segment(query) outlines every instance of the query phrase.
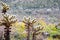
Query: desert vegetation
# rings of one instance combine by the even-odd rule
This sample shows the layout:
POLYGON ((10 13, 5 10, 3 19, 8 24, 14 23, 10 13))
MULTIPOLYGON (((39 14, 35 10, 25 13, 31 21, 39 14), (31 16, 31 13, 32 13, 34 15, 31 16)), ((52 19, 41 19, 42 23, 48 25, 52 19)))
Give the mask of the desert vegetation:
MULTIPOLYGON (((33 17, 35 15, 36 16, 36 13, 38 13, 41 12, 42 16, 43 14, 46 13, 43 9, 43 12, 42 12, 38 10, 38 11, 36 11, 36 13, 34 13, 35 11, 32 10, 33 11, 33 14, 32 14, 33 16, 31 17, 29 16, 30 14, 28 15, 28 17, 25 17, 23 16, 22 20, 20 17, 21 17, 21 15, 19 15, 20 16, 18 20, 18 17, 14 16, 13 14, 9 14, 9 13, 11 9, 9 7, 7 4, 4 3, 1 3, 2 5, 1 6, 2 6, 1 14, 2 15, 0 19, 0 27, 2 27, 2 28, 0 28, 0 30, 2 30, 3 27, 3 31, 1 31, 1 33, 0 33, 0 40, 60 40, 60 23, 56 24, 54 23, 56 21, 54 19, 53 16, 50 15, 53 19, 52 19, 53 20, 52 23, 48 23, 44 20, 44 18, 42 18, 41 19, 39 18, 40 16, 39 16, 40 14, 38 14, 39 17, 37 17, 35 18, 35 17, 33 17), (21 21, 19 19, 21 19, 21 21), (34 15, 33 15, 34 14, 34 15)), ((51 9, 47 9, 48 12, 47 12, 48 14, 53 12, 51 12, 51 9)), ((31 10, 27 11, 25 10, 26 13, 32 13, 30 12, 31 10)), ((28 6, 25 4, 25 5, 22 5, 26 7, 27 6, 28 9, 29 5, 28 6)), ((35 6, 35 8, 38 8, 35 6)), ((35 5, 34 3, 33 5, 35 5)), ((46 16, 46 15, 43 15, 46 16)), ((41 4, 43 6, 42 4, 41 4)), ((36 1, 36 0, 35 0, 36 1)), ((29 4, 29 3, 28 3, 29 4)), ((37 5, 38 6, 38 5, 37 5)), ((52 6, 52 5, 51 6, 52 6)), ((42 9, 41 9, 42 10, 42 9)))

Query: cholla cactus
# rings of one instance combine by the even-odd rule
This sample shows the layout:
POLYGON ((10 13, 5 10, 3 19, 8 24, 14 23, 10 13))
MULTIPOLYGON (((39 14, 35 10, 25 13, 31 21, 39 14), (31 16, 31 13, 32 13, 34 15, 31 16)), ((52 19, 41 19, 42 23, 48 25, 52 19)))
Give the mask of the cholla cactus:
POLYGON ((28 33, 27 38, 27 40, 30 40, 30 32, 31 30, 29 29, 33 28, 34 23, 36 22, 34 18, 34 20, 32 20, 29 18, 24 18, 23 22, 26 24, 27 25, 25 25, 27 29, 27 35, 28 33))
POLYGON ((5 14, 9 8, 9 6, 7 4, 3 3, 2 4, 2 8, 3 6, 2 13, 4 13, 5 14))
POLYGON ((32 36, 33 34, 32 39, 32 40, 36 40, 36 35, 40 34, 42 32, 38 32, 44 28, 42 27, 38 26, 40 27, 34 28, 33 32, 32 36))
POLYGON ((10 26, 13 26, 11 25, 17 21, 14 16, 10 16, 6 14, 3 14, 3 18, 0 23, 1 27, 3 25, 6 27, 4 28, 5 34, 4 33, 5 40, 10 40, 10 28, 11 30, 10 26))
POLYGON ((36 19, 32 20, 29 18, 24 18, 23 23, 27 24, 25 25, 28 26, 32 27, 36 21, 34 20, 36 19))
POLYGON ((32 40, 36 40, 36 35, 40 34, 42 32, 38 32, 44 28, 42 27, 40 27, 40 26, 36 28, 33 27, 36 22, 35 18, 34 20, 32 20, 29 18, 24 18, 23 22, 26 24, 27 31, 28 33, 27 32, 28 36, 27 34, 27 40, 30 40, 30 32, 32 28, 32 40))
POLYGON ((8 27, 13 26, 11 25, 17 21, 17 19, 16 21, 15 16, 10 16, 6 14, 3 14, 3 18, 0 23, 0 24, 5 26, 8 27))

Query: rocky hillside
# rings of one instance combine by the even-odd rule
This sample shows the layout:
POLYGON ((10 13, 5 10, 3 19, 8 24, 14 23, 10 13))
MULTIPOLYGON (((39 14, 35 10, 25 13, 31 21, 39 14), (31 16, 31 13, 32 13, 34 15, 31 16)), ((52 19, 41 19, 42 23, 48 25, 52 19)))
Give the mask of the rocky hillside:
MULTIPOLYGON (((60 7, 60 0, 0 0, 0 4, 2 2, 7 3, 10 7, 11 8, 7 13, 11 14, 16 15, 17 18, 21 21, 24 16, 28 16, 26 17, 31 16, 32 18, 36 17, 34 18, 43 18, 46 22, 51 23, 49 22, 54 23, 58 23, 60 19, 60 9, 59 11, 60 7)), ((1 12, 1 8, 0 9, 0 14, 1 12)), ((1 7, 1 4, 0 6, 1 7)))

